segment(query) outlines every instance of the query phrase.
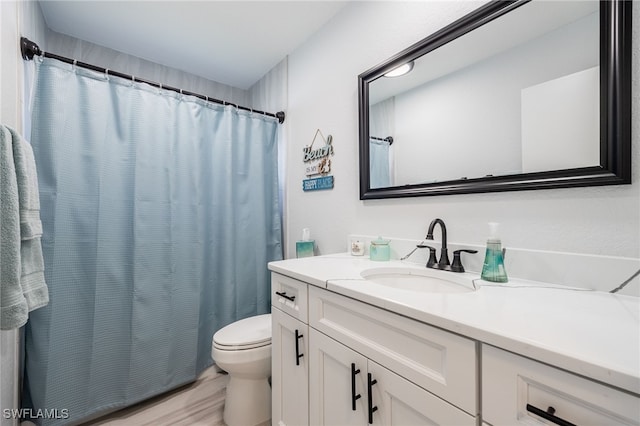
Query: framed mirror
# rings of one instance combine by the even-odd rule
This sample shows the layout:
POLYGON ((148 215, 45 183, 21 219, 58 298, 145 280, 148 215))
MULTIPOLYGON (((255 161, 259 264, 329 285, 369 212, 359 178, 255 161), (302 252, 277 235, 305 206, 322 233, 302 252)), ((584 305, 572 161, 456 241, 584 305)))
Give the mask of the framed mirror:
POLYGON ((631 184, 631 1, 565 1, 521 0, 512 2, 494 0, 359 76, 360 199, 371 199, 620 184, 631 184), (404 68, 410 72, 398 76, 404 68))

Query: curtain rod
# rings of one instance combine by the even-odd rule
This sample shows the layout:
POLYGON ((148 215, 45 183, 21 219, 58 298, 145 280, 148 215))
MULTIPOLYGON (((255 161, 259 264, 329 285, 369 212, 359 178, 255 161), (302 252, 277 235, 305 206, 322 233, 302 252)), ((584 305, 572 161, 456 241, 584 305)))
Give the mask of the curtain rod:
POLYGON ((392 136, 390 136, 383 138, 378 137, 370 136, 370 139, 387 142, 391 145, 393 144, 394 140, 392 136))
POLYGON ((199 98, 208 102, 212 102, 224 105, 230 105, 242 110, 277 118, 280 124, 284 123, 285 117, 285 113, 281 111, 273 113, 257 110, 217 99, 207 96, 180 89, 143 79, 137 78, 135 76, 122 73, 61 56, 46 52, 43 52, 35 42, 31 41, 21 36, 20 45, 22 56, 24 60, 32 60, 35 55, 54 59, 80 67, 130 80, 147 84, 157 88, 164 89, 199 98))

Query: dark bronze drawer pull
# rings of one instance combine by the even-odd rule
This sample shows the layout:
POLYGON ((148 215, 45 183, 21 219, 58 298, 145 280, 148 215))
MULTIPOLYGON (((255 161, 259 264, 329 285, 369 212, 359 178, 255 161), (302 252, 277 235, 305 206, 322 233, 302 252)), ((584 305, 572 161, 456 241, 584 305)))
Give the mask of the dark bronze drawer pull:
POLYGON ((553 406, 548 407, 547 411, 543 411, 543 410, 531 405, 532 404, 527 404, 526 407, 527 411, 537 415, 555 424, 562 426, 577 426, 572 423, 554 415, 556 410, 553 406))
POLYGON ((296 328, 295 333, 295 345, 296 361, 296 365, 299 366, 300 364, 300 358, 304 356, 304 354, 300 353, 299 342, 303 335, 296 328))
POLYGON ((284 298, 290 301, 295 301, 295 296, 289 296, 285 293, 287 292, 280 292, 276 291, 275 294, 284 298))
POLYGON ((352 410, 356 412, 356 401, 361 398, 361 394, 356 394, 356 375, 360 373, 360 369, 356 369, 356 367, 355 363, 351 363, 351 374, 352 396, 352 410))
POLYGON ((372 379, 371 373, 368 373, 368 379, 367 377, 368 387, 368 423, 373 425, 373 416, 374 412, 378 410, 378 407, 373 405, 372 387, 377 383, 377 379, 372 379))

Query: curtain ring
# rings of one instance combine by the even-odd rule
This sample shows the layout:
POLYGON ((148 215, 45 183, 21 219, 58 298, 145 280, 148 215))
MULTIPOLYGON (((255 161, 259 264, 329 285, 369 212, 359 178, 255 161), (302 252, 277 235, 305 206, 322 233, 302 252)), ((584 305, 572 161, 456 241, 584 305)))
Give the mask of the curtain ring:
POLYGON ((72 68, 74 72, 77 72, 77 66, 76 68, 77 62, 77 61, 75 58, 73 61, 72 68))
POLYGON ((109 80, 109 70, 110 69, 106 68, 105 71, 106 80, 109 80))

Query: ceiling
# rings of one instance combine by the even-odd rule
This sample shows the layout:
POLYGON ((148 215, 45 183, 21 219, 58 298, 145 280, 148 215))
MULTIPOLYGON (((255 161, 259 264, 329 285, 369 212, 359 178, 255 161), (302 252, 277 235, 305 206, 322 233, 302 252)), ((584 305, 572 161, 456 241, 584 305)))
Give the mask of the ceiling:
POLYGON ((334 16, 348 2, 344 1, 100 1, 41 1, 40 5, 47 25, 51 30, 87 41, 238 88, 248 89, 286 56, 292 52, 334 16))

